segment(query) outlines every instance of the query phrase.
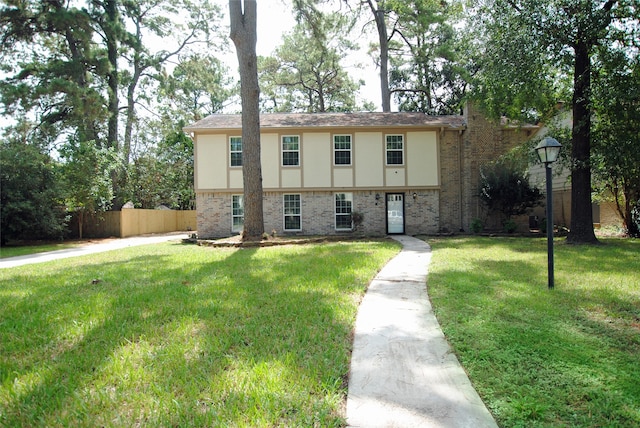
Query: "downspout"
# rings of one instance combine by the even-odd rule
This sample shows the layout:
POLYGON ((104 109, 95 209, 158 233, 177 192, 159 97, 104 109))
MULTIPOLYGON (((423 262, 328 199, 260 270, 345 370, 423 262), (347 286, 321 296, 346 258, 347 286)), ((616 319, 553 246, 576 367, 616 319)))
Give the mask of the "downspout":
POLYGON ((459 208, 460 223, 460 227, 459 231, 464 233, 464 224, 463 203, 464 199, 463 194, 464 185, 463 184, 463 135, 464 129, 460 129, 459 132, 458 142, 459 146, 459 169, 459 202, 460 210, 459 208))

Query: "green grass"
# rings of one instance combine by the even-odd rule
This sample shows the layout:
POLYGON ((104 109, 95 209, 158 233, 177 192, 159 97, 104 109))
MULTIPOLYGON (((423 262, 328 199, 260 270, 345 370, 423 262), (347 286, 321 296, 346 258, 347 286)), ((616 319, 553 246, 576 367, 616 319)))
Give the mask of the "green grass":
POLYGON ((14 245, 4 246, 0 248, 0 258, 4 258, 20 256, 52 251, 77 247, 80 244, 72 242, 61 242, 59 243, 52 243, 29 245, 14 245))
POLYGON ((572 246, 559 239, 555 244, 555 290, 547 290, 546 239, 473 238, 429 239, 434 251, 428 281, 429 294, 436 314, 447 337, 478 391, 500 425, 504 427, 640 427, 640 240, 603 239, 600 246, 572 246))
POLYGON ((344 405, 353 326, 359 300, 376 272, 400 249, 393 241, 366 241, 247 249, 216 249, 171 243, 138 247, 0 271, 0 426, 87 426, 221 426, 230 427, 283 426, 344 426, 344 405))

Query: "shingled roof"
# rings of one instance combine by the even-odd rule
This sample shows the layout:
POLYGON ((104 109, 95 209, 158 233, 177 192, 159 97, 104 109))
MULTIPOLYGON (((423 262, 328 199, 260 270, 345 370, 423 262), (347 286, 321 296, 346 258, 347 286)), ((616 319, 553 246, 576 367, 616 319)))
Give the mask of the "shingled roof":
MULTIPOLYGON (((309 127, 320 128, 335 128, 383 127, 387 128, 400 127, 434 127, 439 128, 444 127, 452 129, 465 129, 465 122, 463 116, 456 115, 438 116, 430 116, 423 113, 407 112, 384 113, 380 112, 361 112, 357 113, 275 113, 261 114, 260 119, 261 129, 303 128, 309 127)), ((241 114, 214 114, 183 128, 188 132, 194 132, 208 130, 241 129, 241 114)))

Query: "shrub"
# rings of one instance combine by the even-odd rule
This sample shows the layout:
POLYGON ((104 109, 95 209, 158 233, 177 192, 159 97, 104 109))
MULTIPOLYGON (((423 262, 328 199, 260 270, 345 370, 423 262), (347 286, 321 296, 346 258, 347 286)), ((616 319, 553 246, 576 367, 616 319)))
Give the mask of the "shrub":
POLYGON ((538 188, 530 186, 528 174, 514 163, 502 159, 481 168, 481 187, 480 198, 490 213, 500 213, 503 218, 503 224, 510 220, 512 216, 524 214, 531 208, 539 204, 543 196, 538 188))
POLYGON ((512 233, 516 231, 517 227, 517 225, 514 220, 508 219, 503 224, 503 228, 504 232, 508 233, 512 233))
POLYGON ((1 195, 0 212, 1 223, 0 238, 3 245, 10 240, 33 239, 62 239, 66 227, 67 219, 66 214, 60 203, 59 194, 59 183, 54 164, 48 154, 44 153, 34 145, 8 139, 2 142, 2 147, 0 159, 0 191, 1 195))
POLYGON ((476 219, 473 219, 470 226, 472 233, 476 234, 481 232, 484 228, 483 222, 478 218, 474 218, 476 219))
POLYGON ((351 219, 355 230, 357 231, 362 223, 364 219, 364 214, 356 211, 351 212, 351 219))

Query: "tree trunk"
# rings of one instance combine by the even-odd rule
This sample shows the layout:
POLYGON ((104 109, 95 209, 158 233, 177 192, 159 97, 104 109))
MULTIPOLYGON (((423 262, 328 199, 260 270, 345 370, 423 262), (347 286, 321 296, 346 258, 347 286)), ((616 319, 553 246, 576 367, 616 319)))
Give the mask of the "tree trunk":
POLYGON ((391 95, 389 85, 388 64, 389 60, 388 49, 388 37, 385 19, 385 12, 381 7, 376 8, 370 0, 368 3, 372 12, 374 15, 379 38, 380 50, 380 81, 382 105, 383 112, 391 112, 391 95))
MULTIPOLYGON (((78 45, 81 43, 76 38, 70 28, 65 29, 65 36, 71 55, 74 64, 83 64, 73 75, 75 82, 83 91, 88 90, 89 86, 87 80, 87 69, 85 57, 86 53, 80 51, 78 45)), ((80 121, 78 125, 78 136, 81 141, 94 141, 99 144, 94 118, 86 114, 84 121, 80 121)), ((89 105, 95 100, 88 100, 84 96, 81 102, 83 113, 91 110, 94 106, 89 105)))
MULTIPOLYGON (((119 42, 122 36, 121 34, 122 28, 118 11, 116 0, 105 0, 103 4, 104 12, 104 16, 98 21, 103 31, 107 50, 107 57, 110 67, 106 74, 108 101, 108 107, 107 136, 106 147, 113 148, 117 151, 120 150, 118 133, 119 125, 119 116, 120 112, 118 91, 119 89, 119 70, 118 66, 119 54, 119 42)), ((121 177, 124 177, 124 165, 121 165, 119 169, 114 169, 111 174, 114 193, 113 208, 117 210, 125 203, 122 201, 121 190, 123 186, 121 182, 121 177)))
POLYGON ((108 110, 109 112, 107 146, 118 149, 118 123, 119 107, 118 88, 119 84, 118 57, 118 37, 119 26, 116 0, 107 0, 104 4, 106 15, 104 24, 102 26, 106 40, 107 53, 110 69, 107 75, 108 91, 108 110))
POLYGON ((256 47, 257 4, 255 0, 229 0, 230 22, 230 36, 236 48, 239 65, 241 85, 243 169, 244 193, 244 225, 243 240, 261 240, 264 232, 263 209, 263 195, 260 152, 259 88, 258 81, 256 47))
POLYGON ((83 239, 83 234, 84 214, 84 209, 81 209, 79 212, 78 219, 79 235, 79 239, 83 239))
POLYGON ((135 114, 135 86, 139 78, 134 72, 133 82, 128 86, 127 95, 127 104, 126 115, 125 130, 123 144, 123 161, 124 165, 128 165, 130 161, 131 151, 131 142, 134 122, 136 117, 135 114))
POLYGON ((594 232, 591 196, 590 140, 591 120, 590 93, 591 73, 589 45, 578 37, 575 47, 573 110, 572 149, 572 164, 571 183, 572 187, 571 198, 571 220, 570 231, 567 237, 567 242, 578 244, 590 244, 598 242, 594 232))
POLYGON ((130 161, 131 149, 131 143, 134 121, 136 120, 135 103, 135 90, 142 74, 142 70, 140 56, 137 51, 134 55, 134 72, 127 89, 127 100, 126 117, 124 138, 123 145, 123 161, 124 165, 128 165, 130 161))
POLYGON ((637 224, 634 220, 633 213, 633 206, 632 201, 638 201, 637 193, 630 189, 629 186, 625 186, 624 193, 625 202, 623 218, 623 226, 625 229, 628 236, 635 237, 640 237, 640 231, 637 224))

